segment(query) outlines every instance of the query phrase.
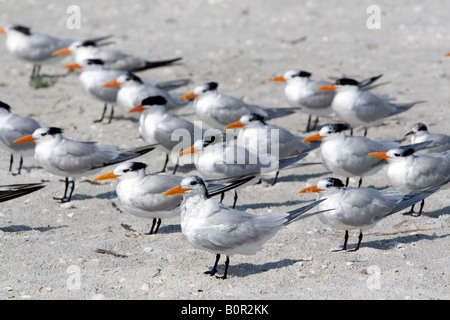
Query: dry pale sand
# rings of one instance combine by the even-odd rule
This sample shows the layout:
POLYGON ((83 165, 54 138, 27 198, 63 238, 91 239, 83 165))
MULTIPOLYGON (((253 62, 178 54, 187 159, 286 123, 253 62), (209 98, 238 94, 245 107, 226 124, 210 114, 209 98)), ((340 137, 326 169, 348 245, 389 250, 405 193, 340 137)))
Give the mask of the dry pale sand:
MULTIPOLYGON (((15 176, 8 172, 9 154, 3 150, 0 154, 1 184, 45 181, 47 186, 38 192, 2 204, 0 211, 0 299, 71 300, 97 299, 138 300, 193 300, 404 299, 431 300, 449 298, 449 254, 450 214, 449 190, 443 190, 427 199, 422 217, 393 215, 366 232, 360 250, 356 252, 331 252, 343 243, 343 232, 331 230, 314 218, 299 221, 282 230, 255 256, 232 256, 228 278, 224 281, 202 274, 214 263, 214 254, 191 248, 180 231, 179 218, 164 221, 157 236, 139 237, 122 225, 127 225, 138 233, 148 232, 152 221, 134 217, 123 211, 114 191, 114 182, 90 183, 94 175, 78 180, 72 202, 62 205, 51 198, 62 194, 64 185, 60 177, 52 176, 41 169, 33 158, 25 158, 23 175, 15 176)), ((114 34, 115 47, 155 60, 182 55, 184 61, 176 66, 141 72, 141 76, 160 81, 189 78, 192 83, 173 92, 181 94, 187 92, 196 82, 217 81, 222 91, 269 107, 285 107, 284 84, 266 81, 270 77, 295 67, 310 71, 315 79, 333 79, 344 75, 360 79, 383 73, 384 84, 373 91, 396 97, 399 102, 426 100, 398 118, 387 120, 383 126, 369 130, 369 137, 401 137, 419 120, 427 124, 431 131, 449 134, 450 62, 444 55, 450 48, 448 1, 297 1, 293 0, 261 1, 194 0, 186 1, 0 1, 0 25, 15 23, 63 37, 89 37, 114 34), (81 14, 80 29, 67 28, 67 8, 73 4, 79 6, 81 14), (370 29, 367 25, 369 5, 377 5, 381 15, 381 29, 370 29)), ((29 86, 30 66, 11 57, 4 47, 4 34, 2 40, 0 47, 0 99, 12 106, 14 112, 34 117, 43 125, 65 128, 65 137, 127 147, 145 144, 139 139, 138 124, 118 108, 112 124, 94 124, 93 120, 100 116, 103 104, 82 93, 76 74, 67 75, 61 64, 42 67, 46 75, 62 75, 52 87, 36 89, 29 86)), ((283 172, 275 186, 270 186, 271 176, 264 183, 241 190, 237 208, 259 214, 268 214, 303 206, 316 196, 298 194, 299 190, 329 175, 322 164, 283 172)), ((305 129, 307 115, 299 114, 271 121, 296 133, 305 129)), ((164 161, 164 153, 154 151, 138 159, 147 163, 149 172, 160 171, 164 161)), ((389 186, 383 171, 363 180, 363 186, 381 188, 389 186)), ((180 174, 189 175, 197 173, 192 166, 180 167, 180 174)), ((178 114, 196 121, 189 106, 178 114)), ((306 160, 317 161, 317 154, 312 152, 306 160)), ((232 204, 232 194, 225 196, 225 204, 232 204)), ((358 241, 352 232, 350 247, 358 241)), ((73 62, 69 56, 63 63, 73 62)))

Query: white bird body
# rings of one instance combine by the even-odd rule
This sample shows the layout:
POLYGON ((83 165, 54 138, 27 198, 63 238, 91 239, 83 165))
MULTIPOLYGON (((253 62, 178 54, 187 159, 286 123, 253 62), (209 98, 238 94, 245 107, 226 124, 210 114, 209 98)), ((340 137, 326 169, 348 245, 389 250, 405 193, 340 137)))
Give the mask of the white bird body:
POLYGON ((411 136, 411 144, 421 143, 427 141, 431 142, 424 148, 417 152, 431 155, 440 153, 445 152, 450 150, 450 136, 445 134, 429 132, 427 126, 422 123, 418 123, 413 126, 411 131, 406 134, 411 136))
POLYGON ((268 124, 263 121, 262 117, 256 114, 248 114, 241 117, 239 121, 232 123, 225 127, 225 129, 236 128, 240 128, 237 137, 237 145, 241 147, 246 148, 252 153, 261 155, 267 153, 278 158, 285 158, 297 155, 312 150, 320 144, 308 143, 302 143, 303 137, 298 136, 279 126, 272 124, 268 124))
POLYGON ((53 64, 65 58, 64 56, 57 57, 51 55, 54 51, 67 46, 75 40, 73 39, 62 39, 46 34, 32 31, 26 27, 16 25, 12 25, 5 29, 6 35, 6 48, 15 57, 34 64, 53 64))
POLYGON ((217 264, 221 254, 227 254, 223 279, 227 277, 229 257, 235 254, 252 255, 261 249, 264 243, 274 236, 277 232, 288 224, 303 217, 302 214, 316 206, 317 202, 292 211, 265 215, 252 214, 244 211, 233 209, 221 204, 218 200, 209 198, 203 180, 196 176, 184 178, 180 185, 167 191, 164 195, 173 195, 184 193, 184 197, 181 206, 181 229, 188 242, 195 248, 208 251, 216 254, 216 261, 212 270, 204 273, 214 275, 217 271, 217 264))
POLYGON ((393 104, 388 97, 378 96, 369 91, 363 90, 356 87, 352 87, 350 88, 346 88, 340 92, 338 92, 333 100, 332 107, 333 110, 341 119, 355 127, 360 126, 364 127, 377 125, 379 124, 388 117, 406 111, 416 103, 401 105, 393 104))
MULTIPOLYGON (((417 155, 413 154, 405 157, 394 157, 387 159, 388 163, 386 174, 389 181, 393 187, 401 192, 405 192, 422 190, 444 183, 450 179, 450 151, 432 156, 428 155, 417 155)), ((392 150, 387 152, 387 155, 393 154, 392 150)))
POLYGON ((116 49, 106 48, 103 43, 99 47, 98 41, 106 39, 106 37, 85 41, 75 41, 60 50, 53 52, 53 56, 63 56, 74 52, 76 63, 81 64, 86 60, 94 59, 98 59, 104 62, 105 67, 112 69, 125 71, 136 72, 144 70, 168 65, 180 60, 182 58, 178 58, 156 61, 149 61, 148 59, 138 56, 126 53, 116 49))
POLYGON ((34 131, 33 134, 25 136, 15 140, 17 142, 35 141, 35 150, 34 154, 35 158, 39 164, 44 170, 52 174, 66 178, 66 188, 64 197, 59 200, 65 202, 70 201, 72 193, 74 189, 74 182, 75 178, 92 174, 104 167, 135 158, 144 154, 154 149, 153 145, 122 150, 115 146, 109 145, 101 145, 94 142, 87 142, 68 139, 62 135, 62 129, 53 127, 43 127, 34 131), (66 195, 69 182, 69 177, 72 178, 72 189, 68 198, 66 195))
POLYGON ((266 119, 269 119, 284 116, 295 112, 295 108, 267 108, 259 105, 246 103, 242 100, 232 96, 222 93, 217 90, 218 84, 214 82, 210 82, 208 83, 200 84, 195 87, 193 91, 179 98, 181 99, 190 98, 195 98, 193 105, 194 111, 198 118, 215 128, 222 128, 231 123, 239 120, 241 116, 251 113, 255 113, 260 115, 266 119))
POLYGON ((9 106, 1 102, 0 103, 0 147, 13 154, 19 154, 25 156, 33 156, 35 144, 34 142, 28 142, 21 144, 16 144, 12 142, 21 137, 32 133, 41 126, 35 119, 19 115, 11 112, 9 106))
POLYGON ((312 141, 316 139, 322 139, 322 143, 320 147, 320 155, 323 165, 335 175, 345 177, 363 177, 373 174, 381 169, 385 161, 370 156, 369 153, 379 150, 386 151, 401 145, 394 139, 371 139, 360 136, 350 136, 345 134, 344 130, 349 128, 347 126, 338 124, 327 124, 322 127, 319 133, 306 138, 304 141, 312 141))
POLYGON ((85 64, 83 65, 83 69, 79 76, 79 80, 82 90, 91 96, 103 102, 108 103, 116 103, 117 95, 119 88, 115 87, 101 87, 106 83, 116 79, 121 75, 127 73, 124 71, 106 68, 102 63, 98 64, 91 64, 85 60, 85 64))
POLYGON ((316 185, 302 189, 299 193, 305 193, 314 192, 318 193, 317 200, 324 200, 317 205, 316 209, 320 211, 328 210, 317 215, 321 222, 336 230, 345 230, 345 238, 343 250, 347 250, 348 230, 359 229, 359 240, 357 245, 355 251, 359 249, 363 235, 363 230, 371 228, 381 220, 412 205, 423 200, 438 190, 438 188, 414 193, 402 193, 394 191, 390 188, 383 190, 379 190, 371 188, 355 188, 351 187, 345 188, 341 180, 334 178, 323 178, 316 185))

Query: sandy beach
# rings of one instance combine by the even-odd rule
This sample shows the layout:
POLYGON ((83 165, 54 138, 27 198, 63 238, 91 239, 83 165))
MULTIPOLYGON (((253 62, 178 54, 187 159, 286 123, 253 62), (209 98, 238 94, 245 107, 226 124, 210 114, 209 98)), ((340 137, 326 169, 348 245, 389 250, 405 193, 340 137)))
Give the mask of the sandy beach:
MULTIPOLYGON (((8 173, 10 153, 0 150, 0 184, 45 182, 45 189, 1 204, 0 212, 0 300, 234 300, 393 300, 446 300, 450 298, 450 200, 450 190, 442 190, 426 199, 423 215, 416 217, 396 213, 365 232, 361 247, 357 252, 332 252, 343 244, 344 233, 329 228, 314 217, 292 223, 267 242, 257 255, 231 257, 228 278, 224 281, 202 274, 214 264, 214 254, 192 248, 182 234, 179 218, 163 220, 158 235, 135 237, 149 231, 152 221, 133 216, 124 210, 115 192, 115 180, 91 182, 97 175, 115 169, 109 167, 96 174, 77 180, 72 202, 62 204, 52 199, 62 195, 65 186, 62 178, 45 172, 32 157, 25 157, 22 175, 8 173)), ((395 97, 398 102, 425 101, 399 116, 387 119, 382 126, 369 129, 368 138, 389 137, 401 139, 417 121, 426 123, 430 131, 449 134, 450 108, 450 57, 443 57, 450 49, 448 1, 325 1, 263 0, 115 1, 6 1, 0 1, 0 28, 15 23, 63 38, 84 38, 114 35, 112 47, 154 60, 183 57, 177 65, 139 72, 139 76, 157 81, 189 79, 190 83, 171 92, 180 95, 192 90, 195 83, 217 81, 220 91, 268 107, 288 107, 283 84, 266 80, 290 69, 302 69, 312 73, 312 78, 331 81, 344 76, 360 80, 383 73, 381 85, 371 91, 395 97), (67 12, 70 5, 79 7, 79 25, 71 25, 72 14, 67 12)), ((56 82, 42 89, 30 86, 31 64, 22 63, 6 51, 4 34, 0 34, 0 100, 10 105, 13 112, 35 118, 41 125, 63 128, 66 138, 116 145, 125 148, 145 145, 139 136, 137 119, 116 106, 112 123, 92 123, 101 115, 103 103, 90 97, 81 90, 77 72, 68 73, 62 66, 73 62, 72 55, 55 65, 43 65, 41 72, 56 82)), ((262 183, 240 190, 236 208, 260 215, 291 210, 311 202, 317 195, 297 193, 330 174, 322 164, 292 169, 281 173, 277 183, 272 187, 273 176, 266 177, 262 183)), ((298 112, 293 115, 269 121, 303 136, 308 115, 298 112)), ((165 161, 165 153, 155 150, 137 159, 148 164, 148 173, 160 171, 165 161)), ((385 188, 390 185, 383 170, 363 179, 363 187, 385 188)), ((198 121, 190 104, 176 114, 191 121, 198 121)), ((193 165, 179 167, 178 173, 185 176, 197 174, 193 165)), ((358 230, 350 232, 349 248, 356 245, 358 230)), ((305 161, 320 161, 317 150, 308 155, 305 161)), ((233 194, 226 194, 224 204, 232 205, 233 194)), ((357 186, 358 179, 350 179, 350 186, 357 186)), ((319 125, 331 121, 321 117, 319 125)), ((220 260, 219 273, 224 269, 220 260)))

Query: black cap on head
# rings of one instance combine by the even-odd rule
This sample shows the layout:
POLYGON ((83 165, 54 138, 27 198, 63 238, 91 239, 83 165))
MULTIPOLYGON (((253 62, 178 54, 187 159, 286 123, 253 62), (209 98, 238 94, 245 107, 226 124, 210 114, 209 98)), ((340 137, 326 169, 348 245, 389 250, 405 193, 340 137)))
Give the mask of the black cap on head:
POLYGON ((128 73, 127 76, 126 80, 128 81, 129 80, 135 81, 141 83, 141 84, 143 83, 142 79, 135 75, 131 73, 128 73))
POLYGON ((92 46, 96 46, 96 42, 92 40, 87 40, 83 41, 80 45, 80 46, 85 47, 92 46))
POLYGON ((103 60, 99 59, 88 59, 86 60, 88 65, 104 65, 104 64, 103 60))
POLYGON ((140 162, 132 162, 129 170, 132 171, 138 171, 142 169, 144 169, 148 166, 144 163, 140 162))
POLYGON ((414 127, 416 131, 428 131, 428 129, 426 125, 422 123, 416 123, 414 127))
POLYGON ((335 84, 338 85, 349 85, 358 86, 359 84, 359 82, 353 79, 349 78, 343 78, 336 80, 335 84))
POLYGON ((50 135, 54 135, 61 134, 63 131, 63 129, 56 127, 49 127, 48 131, 46 132, 50 135))
POLYGON ((309 78, 312 74, 309 72, 301 70, 299 70, 294 76, 298 77, 302 77, 309 78))
POLYGON ((406 157, 411 155, 414 154, 415 150, 412 148, 407 148, 403 149, 400 149, 400 152, 396 153, 393 154, 397 157, 406 157))
POLYGON ((0 102, 0 108, 6 109, 6 110, 10 111, 11 109, 11 107, 7 104, 1 101, 0 102))
POLYGON ((344 187, 344 185, 342 181, 339 179, 330 177, 325 179, 327 182, 326 187, 335 187, 340 188, 344 187))
POLYGON ((148 97, 143 100, 142 100, 141 104, 144 105, 165 105, 167 101, 164 97, 160 96, 150 96, 152 97, 148 97))
POLYGON ((31 29, 28 27, 27 27, 20 25, 14 25, 10 28, 17 31, 25 35, 31 35, 31 29))
POLYGON ((256 113, 253 113, 249 114, 250 118, 249 116, 249 121, 259 121, 263 123, 265 123, 264 121, 264 117, 256 113))
POLYGON ((216 82, 209 82, 207 83, 208 89, 209 90, 214 90, 218 88, 218 83, 216 82))
POLYGON ((329 132, 334 133, 336 133, 344 131, 350 129, 349 125, 348 124, 340 123, 336 123, 334 124, 329 124, 323 125, 330 127, 330 128, 329 132))

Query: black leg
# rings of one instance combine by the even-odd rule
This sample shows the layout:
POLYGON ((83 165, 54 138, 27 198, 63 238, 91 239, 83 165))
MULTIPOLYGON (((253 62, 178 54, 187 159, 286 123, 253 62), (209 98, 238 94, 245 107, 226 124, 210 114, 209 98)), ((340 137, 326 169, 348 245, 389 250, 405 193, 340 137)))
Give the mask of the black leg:
POLYGON ((311 115, 309 115, 307 124, 306 128, 306 132, 310 132, 310 127, 311 119, 311 115))
POLYGON ((74 180, 73 180, 69 182, 69 178, 67 176, 65 179, 65 188, 64 195, 62 198, 58 198, 54 197, 53 199, 58 200, 62 203, 66 202, 70 202, 74 190, 75 184, 74 180), (69 195, 70 196, 67 196, 67 192, 69 188, 69 184, 71 184, 71 189, 69 195))
POLYGON ((20 155, 20 159, 19 166, 17 174, 19 175, 21 174, 21 170, 23 165, 23 157, 24 156, 20 155))
POLYGON ((154 233, 154 228, 156 224, 157 219, 155 217, 152 222, 152 225, 150 230, 148 234, 150 235, 154 233))
POLYGON ((159 217, 157 220, 156 228, 154 232, 155 235, 158 231, 161 224, 161 220, 162 221, 159 217))
POLYGON ((178 168, 178 159, 177 157, 177 161, 173 170, 172 174, 175 174, 178 168))
POLYGON ((236 208, 235 207, 238 197, 237 192, 238 191, 234 190, 234 200, 232 208, 236 208))
POLYGON ((216 276, 216 278, 225 280, 227 278, 227 274, 229 265, 229 257, 227 254, 225 264, 225 268, 223 276, 221 277, 216 276))
POLYGON ((205 271, 204 274, 208 274, 212 276, 216 274, 217 272, 217 266, 220 258, 220 254, 216 254, 216 257, 214 265, 212 269, 212 270, 205 271))
POLYGON ((316 129, 319 119, 318 115, 315 120, 314 125, 312 130, 314 131, 316 129))
POLYGON ((358 242, 355 248, 356 249, 354 249, 350 251, 355 251, 359 250, 360 246, 363 236, 363 234, 361 230, 360 231, 358 238, 358 242))
POLYGON ((12 170, 12 168, 14 156, 11 152, 10 159, 9 172, 13 171, 12 170))
POLYGON ((164 166, 161 172, 165 172, 166 170, 167 165, 169 160, 169 156, 170 155, 166 154, 166 158, 165 161, 164 166))
POLYGON ((368 136, 367 135, 367 132, 368 130, 366 126, 364 129, 364 137, 368 136))
POLYGON ((347 249, 347 244, 349 236, 348 231, 348 230, 345 231, 344 242, 343 247, 342 249, 332 250, 335 252, 342 251, 346 251, 347 249))
POLYGON ((346 181, 345 187, 347 187, 349 183, 349 176, 348 178, 347 176, 346 181))
POLYGON ((105 103, 103 111, 100 119, 96 120, 94 120, 94 123, 98 123, 103 121, 107 108, 107 104, 105 103))
POLYGON ((360 177, 358 185, 358 188, 360 188, 362 183, 362 177, 360 177))
POLYGON ((353 128, 351 128, 350 131, 350 135, 353 136, 353 128))
POLYGON ((272 185, 273 187, 276 183, 279 175, 279 171, 277 171, 276 174, 274 182, 273 181, 272 185))
POLYGON ((425 200, 424 198, 421 203, 419 212, 417 216, 420 216, 422 212, 424 206, 425 200))
POLYGON ((221 195, 220 202, 221 204, 224 198, 225 194, 225 193, 223 192, 221 195))
POLYGON ((109 119, 108 123, 111 123, 113 118, 114 112, 114 105, 111 105, 111 110, 109 119))

